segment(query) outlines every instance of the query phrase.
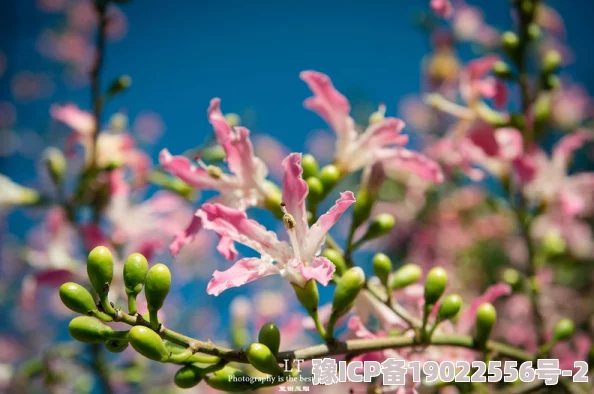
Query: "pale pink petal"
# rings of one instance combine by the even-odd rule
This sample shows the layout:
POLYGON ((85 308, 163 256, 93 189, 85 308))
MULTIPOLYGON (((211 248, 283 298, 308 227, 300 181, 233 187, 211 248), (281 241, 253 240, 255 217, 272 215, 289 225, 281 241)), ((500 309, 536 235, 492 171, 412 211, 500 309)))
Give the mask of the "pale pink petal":
POLYGON ((348 322, 348 326, 349 330, 353 333, 356 338, 365 339, 372 339, 378 336, 369 331, 365 326, 361 320, 360 316, 352 316, 348 322))
POLYGON ((504 283, 499 283, 489 287, 480 297, 475 298, 467 309, 463 313, 458 323, 457 327, 460 333, 468 333, 474 324, 477 310, 482 303, 492 303, 499 298, 511 294, 512 290, 510 286, 504 283))
POLYGON ((186 229, 176 234, 169 248, 170 251, 173 256, 177 256, 182 247, 193 241, 196 235, 202 228, 202 220, 196 213, 193 217, 190 223, 186 229))
POLYGON ((559 190, 559 199, 561 210, 565 215, 570 216, 575 216, 581 214, 585 209, 585 202, 583 196, 579 194, 575 193, 570 190, 559 190))
POLYGON ((57 105, 53 105, 50 109, 50 114, 53 118, 62 122, 70 127, 80 133, 89 135, 94 133, 95 129, 95 122, 93 116, 89 113, 79 109, 76 105, 68 104, 63 106, 57 105))
POLYGON ((177 156, 172 156, 167 149, 163 149, 159 155, 159 161, 164 170, 179 178, 190 186, 200 189, 210 189, 219 190, 224 186, 222 180, 214 178, 204 169, 194 165, 187 157, 179 155, 177 156))
POLYGON ((217 246, 217 250, 222 256, 228 260, 234 260, 237 258, 238 254, 234 244, 233 240, 227 237, 222 236, 217 246))
POLYGON ((307 218, 305 202, 309 190, 307 184, 302 177, 303 170, 301 166, 301 153, 292 153, 284 159, 282 164, 284 169, 283 186, 283 201, 286 210, 295 220, 296 224, 295 228, 298 242, 303 245, 306 241, 307 231, 307 218))
POLYGON ((332 278, 335 271, 335 265, 325 257, 314 257, 311 261, 306 264, 300 264, 300 271, 302 276, 307 280, 314 279, 322 285, 327 286, 332 278))
POLYGON ((360 144, 360 148, 365 152, 354 152, 354 154, 367 153, 369 152, 374 153, 381 148, 392 145, 405 145, 408 141, 408 136, 401 134, 401 132, 406 124, 401 120, 393 117, 389 117, 378 123, 373 124, 361 135, 360 144))
POLYGON ((227 207, 220 204, 212 204, 208 203, 203 205, 196 214, 202 219, 202 225, 207 229, 212 230, 222 236, 245 245, 265 256, 270 256, 275 260, 281 262, 287 262, 292 256, 292 249, 287 243, 278 239, 275 233, 267 230, 260 224, 254 220, 248 219, 246 213, 243 211, 227 207))
POLYGON ((263 277, 279 273, 278 269, 271 261, 258 258, 245 258, 238 261, 230 268, 225 271, 215 271, 212 278, 208 284, 206 293, 217 296, 225 290, 233 287, 237 287, 263 277))
POLYGON ((454 11, 453 7, 450 1, 451 0, 431 0, 430 5, 431 9, 438 15, 443 18, 448 18, 452 16, 454 11))
POLYGON ((496 55, 488 55, 483 57, 470 61, 465 69, 465 72, 468 73, 469 77, 474 80, 479 79, 490 73, 492 69, 495 64, 500 58, 496 55))
POLYGON ((559 140, 553 149, 552 156, 554 162, 558 165, 566 165, 575 151, 582 147, 585 143, 594 139, 594 134, 585 130, 580 130, 565 136, 559 140))
POLYGON ((226 152, 226 157, 229 170, 238 176, 244 185, 252 186, 257 186, 259 182, 263 181, 267 174, 267 169, 264 163, 259 159, 254 156, 254 151, 252 143, 249 136, 250 133, 248 129, 243 127, 236 127, 234 136, 229 139, 223 145, 226 152))
POLYGON ((411 172, 420 178, 436 184, 443 182, 444 177, 443 173, 438 163, 432 160, 420 153, 403 148, 393 148, 387 156, 382 159, 382 163, 387 176, 391 178, 394 173, 399 173, 405 171, 411 172))
POLYGON ((314 71, 302 71, 300 77, 310 88, 314 96, 305 100, 304 105, 305 107, 318 113, 334 130, 338 134, 344 136, 348 135, 351 131, 353 125, 350 119, 350 105, 347 99, 340 92, 336 90, 328 76, 322 73, 314 71))
POLYGON ((326 233, 332 228, 349 206, 355 202, 355 198, 353 193, 349 191, 342 193, 334 206, 325 213, 319 217, 315 224, 311 226, 308 232, 306 246, 303 258, 308 259, 314 256, 318 252, 325 241, 326 233))
POLYGON ((217 139, 220 145, 224 145, 227 141, 232 135, 232 129, 227 122, 220 109, 220 98, 213 98, 210 103, 207 113, 209 121, 212 125, 217 139))

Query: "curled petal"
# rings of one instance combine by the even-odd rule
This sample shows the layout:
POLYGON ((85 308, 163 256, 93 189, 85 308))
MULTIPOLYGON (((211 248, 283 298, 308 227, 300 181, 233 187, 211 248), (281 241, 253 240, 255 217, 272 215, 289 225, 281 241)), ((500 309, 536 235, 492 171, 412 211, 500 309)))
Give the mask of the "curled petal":
POLYGON ((443 18, 448 18, 452 16, 454 11, 453 7, 450 1, 451 0, 431 0, 430 5, 431 9, 438 15, 443 18))
POLYGON ((314 256, 318 252, 325 241, 326 233, 332 228, 349 206, 355 202, 355 198, 353 193, 349 191, 342 193, 332 208, 318 218, 315 224, 310 228, 307 236, 306 249, 304 252, 304 258, 308 259, 314 256))
POLYGON ((263 181, 266 176, 268 171, 264 163, 259 159, 255 157, 252 143, 249 136, 250 133, 248 129, 243 127, 235 127, 236 134, 229 139, 223 145, 227 155, 227 163, 230 171, 237 175, 243 185, 252 186, 256 186, 263 181))
POLYGON ((194 215, 190 223, 186 229, 176 234, 169 248, 170 252, 173 256, 177 256, 182 247, 189 243, 193 241, 196 235, 202 228, 202 220, 198 215, 194 215))
POLYGON ((220 144, 224 146, 227 141, 232 137, 232 129, 227 122, 220 109, 220 98, 213 98, 210 103, 207 113, 209 121, 213 127, 217 140, 220 144))
POLYGON ((217 250, 222 256, 228 260, 234 260, 237 258, 238 254, 232 239, 222 236, 217 246, 217 250))
POLYGON ((292 153, 283 160, 282 164, 285 171, 283 181, 283 200, 286 210, 295 220, 296 224, 295 229, 297 236, 297 240, 303 245, 305 241, 307 233, 307 216, 306 212, 305 201, 309 191, 307 184, 302 177, 303 170, 301 166, 301 153, 292 153))
POLYGON ((587 142, 594 139, 594 135, 590 132, 584 130, 580 130, 565 136, 559 140, 553 149, 552 155, 554 163, 560 166, 567 166, 568 162, 575 151, 582 147, 587 142))
POLYGON ((403 148, 394 148, 390 150, 390 154, 382 160, 387 176, 389 177, 395 172, 408 171, 415 174, 420 178, 431 182, 437 184, 442 182, 444 178, 442 171, 438 163, 419 153, 403 148))
POLYGON ((55 119, 65 124, 79 133, 86 135, 92 135, 95 131, 95 122, 93 116, 87 112, 79 109, 76 105, 70 104, 64 106, 54 105, 50 108, 50 115, 55 119))
POLYGON ((197 211, 196 215, 202 219, 202 224, 206 229, 213 230, 221 236, 245 245, 265 256, 270 256, 275 260, 279 262, 287 262, 292 256, 292 249, 287 243, 279 240, 274 232, 266 230, 262 225, 255 221, 247 218, 247 214, 243 211, 227 207, 220 204, 214 204, 206 203, 197 211))
POLYGON ((331 280, 335 270, 335 265, 326 258, 324 257, 314 257, 310 263, 306 264, 300 264, 300 270, 301 274, 305 280, 315 279, 316 281, 325 286, 327 286, 330 281, 331 280))
POLYGON ((187 157, 179 155, 173 157, 167 149, 163 149, 159 155, 159 161, 161 165, 166 171, 180 179, 191 186, 200 189, 214 189, 219 190, 223 187, 223 183, 220 179, 216 179, 208 174, 208 173, 205 169, 195 166, 187 157))
POLYGON ((233 287, 237 287, 263 277, 279 273, 278 269, 269 259, 253 258, 245 258, 238 261, 230 268, 225 271, 215 271, 212 278, 208 284, 207 289, 208 294, 217 296, 225 290, 233 287))
POLYGON ((473 300, 469 307, 465 310, 458 323, 458 330, 462 333, 469 332, 474 323, 477 310, 482 303, 492 303, 499 298, 511 294, 512 290, 510 286, 504 283, 499 283, 489 287, 481 296, 473 300))
MULTIPOLYGON (((406 124, 401 120, 396 118, 390 117, 378 123, 374 124, 367 128, 367 129, 361 137, 360 146, 366 153, 368 152, 375 153, 377 149, 392 145, 405 145, 408 141, 408 136, 401 134, 401 133, 406 124)), ((358 152, 352 152, 356 154, 358 152)))

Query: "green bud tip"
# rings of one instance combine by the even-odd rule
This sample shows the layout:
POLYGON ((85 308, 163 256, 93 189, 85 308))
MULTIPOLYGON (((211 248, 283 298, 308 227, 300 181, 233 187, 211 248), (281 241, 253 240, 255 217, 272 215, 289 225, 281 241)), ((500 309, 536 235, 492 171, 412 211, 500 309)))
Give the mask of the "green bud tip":
POLYGON ((321 170, 319 174, 319 178, 323 185, 325 190, 331 189, 340 179, 340 172, 338 168, 334 165, 325 165, 321 170))
POLYGON ((492 329, 495 324, 497 317, 497 313, 493 305, 489 303, 483 303, 478 307, 476 315, 476 319, 477 337, 482 344, 489 336, 492 329))
POLYGON ((178 370, 174 377, 174 383, 179 387, 185 389, 193 387, 197 385, 202 379, 202 369, 196 366, 192 365, 187 365, 182 368, 178 370))
POLYGON ((350 309, 358 294, 365 284, 365 275, 363 270, 359 267, 353 267, 345 272, 338 281, 334 295, 332 305, 333 312, 339 315, 346 313, 350 309))
POLYGON ((353 210, 353 225, 356 227, 360 226, 363 222, 369 218, 373 205, 375 199, 366 188, 361 188, 357 193, 355 202, 353 210))
POLYGON ((389 276, 392 270, 392 261, 387 255, 382 253, 377 253, 373 258, 372 262, 375 275, 378 277, 384 286, 387 286, 389 276))
POLYGON ((522 282, 522 278, 520 274, 517 270, 510 268, 508 268, 503 271, 502 278, 505 283, 512 287, 512 289, 517 289, 521 286, 522 282))
POLYGON ((306 179, 311 177, 315 177, 318 175, 319 167, 318 163, 314 156, 310 154, 306 154, 302 156, 301 165, 303 169, 303 178, 306 179))
POLYGON ((456 294, 452 294, 454 295, 449 295, 444 298, 440 306, 438 314, 440 319, 450 319, 456 316, 461 308, 462 302, 462 298, 456 294))
POLYGON ((424 290, 425 303, 428 305, 432 305, 436 303, 442 295, 445 290, 447 284, 448 278, 446 271, 440 267, 435 267, 428 272, 427 277, 425 283, 425 292, 424 290))
POLYGON ((493 70, 494 74, 501 78, 509 78, 512 74, 510 68, 506 62, 502 61, 498 61, 493 65, 493 70))
POLYGON ((127 340, 117 339, 108 339, 105 343, 105 347, 109 352, 114 353, 120 353, 124 351, 124 350, 128 348, 129 343, 127 340))
POLYGON ((540 38, 542 34, 542 30, 539 25, 535 23, 531 23, 528 27, 527 32, 528 30, 528 35, 531 40, 536 40, 540 38))
POLYGON ((387 234, 394 227, 395 223, 395 219, 393 215, 385 213, 383 213, 376 216, 370 224, 367 234, 367 238, 373 238, 381 236, 387 234))
POLYGON ((267 346, 273 354, 277 354, 279 350, 281 338, 279 328, 273 323, 270 322, 263 325, 260 330, 258 336, 258 342, 263 344, 267 346))
POLYGON ((555 341, 564 341, 569 340, 572 336, 574 332, 575 328, 574 322, 570 319, 566 318, 562 318, 564 319, 559 320, 556 325, 554 329, 554 337, 555 341))
POLYGON ((306 180, 309 190, 308 199, 313 202, 317 202, 323 197, 324 191, 324 187, 322 183, 318 178, 314 177, 308 177, 306 180))
POLYGON ((563 60, 561 54, 556 50, 550 50, 546 52, 543 61, 543 73, 551 73, 556 71, 561 65, 563 60))
POLYGON ((162 308, 164 302, 169 292, 171 283, 171 274, 167 266, 163 264, 156 264, 147 272, 145 283, 145 292, 147 304, 149 311, 156 311, 162 308))
POLYGON ((109 327, 105 325, 99 320, 93 317, 87 316, 80 316, 71 320, 68 326, 68 330, 71 336, 76 340, 85 343, 104 343, 114 331, 109 327))
POLYGON ((509 31, 507 31, 503 33, 501 37, 502 43, 506 49, 514 49, 518 47, 519 43, 519 39, 517 35, 513 32, 509 31))
POLYGON ((322 252, 322 256, 325 257, 333 263, 339 276, 343 275, 347 268, 344 258, 341 253, 336 250, 332 248, 327 248, 322 252))
POLYGON ((137 295, 142 289, 148 270, 148 263, 145 257, 139 253, 132 253, 126 260, 123 271, 124 281, 127 291, 135 295, 137 295))
POLYGON ((71 310, 77 313, 85 315, 92 315, 97 309, 95 302, 92 296, 85 288, 78 284, 71 282, 67 282, 60 287, 59 294, 61 301, 71 310))
POLYGON ((315 279, 310 279, 305 283, 303 287, 296 284, 292 284, 296 295, 301 304, 302 304, 309 313, 313 313, 317 309, 319 301, 319 295, 317 285, 315 279))
POLYGON ((161 362, 166 362, 169 358, 171 353, 166 348, 158 334, 149 328, 142 326, 133 326, 129 333, 130 344, 137 352, 149 359, 161 362))
POLYGON ((406 264, 396 271, 392 277, 391 288, 396 289, 400 289, 408 286, 415 283, 419 280, 422 275, 422 269, 418 265, 414 264, 406 264))
POLYGON ((263 344, 259 343, 254 343, 249 346, 246 352, 247 358, 251 365, 259 371, 267 374, 274 375, 281 374, 282 370, 278 364, 277 360, 270 349, 263 344))
POLYGON ((45 150, 44 155, 44 159, 46 163, 47 167, 52 178, 56 182, 60 182, 65 174, 67 165, 66 160, 63 153, 59 149, 52 147, 50 147, 45 150))
POLYGON ((109 291, 109 287, 112 281, 114 265, 112 254, 105 246, 97 246, 89 253, 87 263, 87 271, 89 279, 95 291, 99 294, 100 298, 106 296, 109 291))

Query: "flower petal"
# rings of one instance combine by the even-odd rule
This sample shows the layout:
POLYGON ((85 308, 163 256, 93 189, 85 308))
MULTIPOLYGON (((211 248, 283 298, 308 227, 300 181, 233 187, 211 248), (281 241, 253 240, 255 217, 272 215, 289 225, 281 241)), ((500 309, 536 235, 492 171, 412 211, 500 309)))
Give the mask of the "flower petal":
POLYGON ((236 127, 234 136, 228 140, 223 146, 227 155, 227 163, 230 171, 237 175, 244 187, 256 187, 263 182, 267 175, 268 171, 266 166, 259 158, 255 157, 252 143, 249 136, 251 131, 244 127, 236 127))
POLYGON ((300 264, 300 271, 302 276, 307 280, 314 279, 318 282, 324 286, 327 286, 331 279, 335 271, 335 265, 325 257, 315 257, 307 264, 300 264))
POLYGON ((453 7, 450 1, 451 0, 431 0, 430 5, 431 9, 438 15, 443 18, 448 18, 452 16, 454 11, 453 7))
POLYGON ((382 161, 387 177, 393 177, 395 172, 408 171, 415 174, 420 178, 431 182, 437 184, 441 183, 444 178, 442 171, 438 163, 430 159, 424 155, 404 148, 392 148, 388 156, 382 159, 382 161))
POLYGON ((306 240, 308 228, 305 201, 309 191, 307 184, 302 177, 303 170, 301 166, 301 153, 292 153, 284 159, 282 163, 284 169, 283 188, 283 201, 287 212, 292 215, 296 222, 295 230, 297 235, 297 239, 302 250, 306 240))
POLYGON ((65 124, 79 133, 85 135, 92 135, 95 131, 95 124, 94 117, 88 112, 79 109, 76 105, 70 104, 64 106, 54 105, 50 108, 50 115, 55 119, 65 124))
POLYGON ((217 246, 217 251, 224 257, 228 260, 234 260, 237 258, 238 254, 234 244, 233 240, 227 237, 222 236, 217 246))
POLYGON ((278 269, 269 259, 253 258, 245 258, 238 261, 230 268, 225 271, 215 271, 212 278, 208 284, 207 289, 208 294, 217 296, 225 290, 233 287, 237 287, 263 277, 279 273, 278 269))
POLYGON ((511 294, 512 290, 510 286, 504 283, 499 283, 489 287, 480 297, 474 299, 468 308, 463 313, 459 321, 457 328, 460 333, 468 333, 474 324, 477 310, 482 303, 492 303, 499 298, 511 294))
POLYGON ((193 241, 196 235, 202 228, 202 221, 200 217, 196 213, 193 217, 190 223, 186 229, 176 234, 169 248, 170 252, 173 256, 177 256, 182 247, 189 243, 193 241))
POLYGON ((285 242, 279 240, 274 232, 266 230, 262 225, 255 221, 247 218, 247 214, 243 211, 227 207, 220 204, 214 204, 206 203, 197 211, 196 215, 202 219, 202 225, 207 229, 213 230, 223 237, 227 237, 232 240, 248 246, 262 255, 271 257, 278 262, 283 263, 287 262, 293 255, 291 247, 285 242))
POLYGON ((219 144, 224 145, 231 138, 233 133, 232 129, 227 122, 220 109, 220 98, 213 98, 210 103, 207 113, 208 119, 212 126, 215 132, 216 137, 219 144))
POLYGON ((353 192, 347 191, 340 194, 340 198, 336 201, 335 205, 324 214, 320 216, 314 225, 309 230, 307 237, 306 247, 303 258, 306 260, 311 258, 318 252, 325 241, 325 237, 327 233, 351 204, 355 203, 355 198, 353 192))
POLYGON ((167 149, 163 149, 159 155, 159 161, 162 167, 168 172, 193 187, 200 189, 209 189, 220 190, 227 186, 224 182, 209 175, 207 171, 204 169, 194 165, 187 157, 181 155, 173 156, 170 153, 167 149))
POLYGON ((556 165, 561 166, 567 166, 570 159, 574 152, 582 147, 587 142, 594 139, 594 134, 584 130, 580 130, 567 135, 560 139, 553 148, 552 157, 556 165))

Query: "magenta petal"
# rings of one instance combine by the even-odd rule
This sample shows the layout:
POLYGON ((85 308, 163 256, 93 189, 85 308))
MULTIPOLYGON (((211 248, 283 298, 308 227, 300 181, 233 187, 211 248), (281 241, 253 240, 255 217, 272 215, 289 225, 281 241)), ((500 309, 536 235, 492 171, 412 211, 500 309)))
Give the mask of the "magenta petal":
POLYGON ((353 192, 347 191, 340 194, 340 198, 336 201, 335 205, 322 215, 321 215, 313 226, 309 230, 307 237, 306 248, 304 251, 304 259, 312 258, 318 251, 325 242, 325 237, 328 232, 334 225, 348 208, 351 205, 355 202, 355 198, 353 192))
POLYGON ((307 184, 302 177, 303 170, 301 166, 301 153, 292 153, 283 160, 282 164, 285 171, 283 181, 283 201, 287 212, 292 215, 296 222, 296 229, 297 238, 300 243, 305 242, 305 238, 307 234, 307 219, 305 201, 309 191, 307 184))
POLYGON ((393 176, 394 172, 408 171, 415 174, 420 178, 431 182, 437 184, 441 183, 444 178, 442 171, 438 163, 419 153, 403 148, 394 148, 389 156, 382 160, 386 174, 389 177, 393 176))
POLYGON ((335 265, 326 258, 324 257, 314 257, 311 262, 306 265, 304 264, 300 264, 300 271, 303 277, 307 280, 314 279, 322 285, 327 286, 330 281, 331 280, 335 270, 335 265))
POLYGON ((189 225, 185 230, 180 232, 175 235, 174 239, 169 248, 170 251, 173 256, 177 256, 182 247, 189 243, 193 241, 196 235, 202 228, 202 221, 200 217, 196 215, 194 215, 189 225))
POLYGON ((430 5, 431 9, 438 15, 443 18, 448 18, 452 16, 454 11, 453 7, 450 1, 451 0, 431 0, 430 5))
POLYGON ((55 119, 65 124, 79 133, 89 135, 94 133, 95 129, 94 125, 95 125, 94 117, 89 113, 80 109, 75 105, 69 104, 64 106, 54 105, 50 108, 50 115, 55 119))
POLYGON ((234 260, 237 258, 238 254, 232 239, 222 236, 217 246, 217 250, 222 256, 228 260, 234 260))
POLYGON ((159 161, 164 170, 177 177, 191 186, 200 189, 220 189, 222 185, 220 181, 210 176, 205 169, 195 166, 187 157, 179 155, 173 157, 167 149, 163 149, 159 155, 159 161))
POLYGON ((267 173, 266 165, 255 157, 253 145, 249 137, 250 133, 248 129, 244 127, 236 127, 234 136, 223 145, 227 155, 227 163, 230 171, 237 175, 245 186, 257 186, 257 183, 264 179, 267 173))
POLYGON ((393 117, 389 117, 378 123, 369 126, 365 132, 361 137, 361 148, 365 151, 357 153, 370 153, 374 154, 380 149, 392 145, 405 145, 408 141, 408 136, 401 133, 406 124, 401 120, 393 117))
POLYGON ((215 271, 212 278, 207 287, 207 293, 213 295, 217 296, 225 290, 233 287, 237 287, 260 278, 270 275, 279 273, 278 269, 272 262, 258 258, 245 258, 236 262, 232 267, 225 271, 215 271))
POLYGON ((209 121, 213 127, 217 139, 220 145, 224 145, 231 138, 232 134, 232 129, 227 122, 222 113, 220 109, 220 98, 213 98, 210 103, 207 113, 209 121))

